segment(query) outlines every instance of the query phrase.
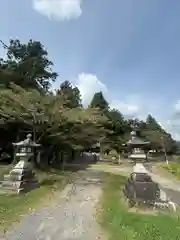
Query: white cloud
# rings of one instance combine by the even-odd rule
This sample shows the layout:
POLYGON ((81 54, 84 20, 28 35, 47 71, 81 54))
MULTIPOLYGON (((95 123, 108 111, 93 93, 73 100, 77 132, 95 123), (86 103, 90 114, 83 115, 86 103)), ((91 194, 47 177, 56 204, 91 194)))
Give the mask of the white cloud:
POLYGON ((172 114, 169 118, 169 119, 165 121, 161 121, 163 122, 163 125, 164 129, 172 135, 174 139, 179 140, 180 140, 180 100, 177 100, 173 107, 172 108, 172 114))
POLYGON ((91 74, 87 73, 81 73, 80 75, 79 73, 77 80, 76 79, 76 84, 80 91, 82 97, 83 105, 87 106, 89 104, 93 97, 94 93, 101 91, 102 91, 105 96, 107 96, 108 91, 106 86, 98 79, 96 75, 91 74))
POLYGON ((149 114, 148 104, 144 104, 144 102, 140 95, 133 95, 135 94, 126 96, 126 98, 122 99, 112 99, 111 104, 110 103, 111 108, 113 108, 117 109, 127 118, 136 118, 144 120, 147 116, 147 114, 149 114))
POLYGON ((176 140, 180 140, 180 100, 176 100, 178 101, 174 104, 173 110, 173 114, 170 119, 169 121, 168 119, 167 127, 172 134, 173 136, 176 140))
POLYGON ((141 111, 140 106, 139 106, 136 104, 129 102, 122 102, 118 100, 113 100, 110 105, 112 106, 110 107, 117 109, 121 112, 126 116, 129 117, 134 116, 132 117, 137 117, 141 111))
POLYGON ((124 100, 120 101, 120 100, 113 99, 105 84, 100 81, 97 76, 92 74, 86 73, 81 73, 76 80, 76 85, 79 89, 82 97, 83 105, 86 106, 90 103, 93 97, 96 92, 102 91, 105 98, 110 104, 110 107, 113 108, 117 109, 120 111, 127 117, 144 119, 146 116, 146 110, 142 103, 142 101, 139 97, 135 95, 129 96, 124 100))
POLYGON ((163 129, 172 135, 173 138, 177 140, 180 140, 180 124, 176 122, 176 119, 174 122, 174 119, 168 119, 170 120, 166 120, 162 121, 160 125, 164 128, 163 129))
POLYGON ((81 16, 82 12, 81 6, 82 0, 33 0, 33 8, 38 12, 43 15, 48 17, 48 18, 53 20, 60 21, 67 20, 76 19, 81 16))
POLYGON ((180 112, 180 100, 178 100, 175 105, 174 107, 175 113, 180 112))

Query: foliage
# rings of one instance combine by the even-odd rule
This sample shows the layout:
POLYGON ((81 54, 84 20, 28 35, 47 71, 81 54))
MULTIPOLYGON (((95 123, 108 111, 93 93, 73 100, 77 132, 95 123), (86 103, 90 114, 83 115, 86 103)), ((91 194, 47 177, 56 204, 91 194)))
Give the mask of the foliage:
POLYGON ((64 120, 62 113, 62 106, 60 105, 59 96, 57 97, 47 94, 42 94, 36 90, 26 90, 14 84, 10 84, 10 89, 5 89, 0 91, 0 111, 1 123, 18 123, 19 125, 23 125, 27 127, 35 134, 35 131, 43 133, 51 130, 59 128, 64 120))
POLYGON ((157 212, 155 217, 152 213, 148 215, 148 213, 137 213, 128 211, 127 206, 123 199, 122 193, 122 189, 125 183, 126 178, 119 175, 107 174, 105 177, 105 182, 103 192, 98 219, 101 225, 106 231, 109 236, 109 240, 119 240, 121 235, 121 239, 132 240, 145 240, 143 239, 152 240, 159 240, 163 238, 163 240, 175 239, 179 239, 180 230, 178 227, 180 223, 180 218, 172 215, 159 214, 159 216, 157 212))
POLYGON ((91 102, 90 105, 91 108, 98 108, 102 111, 104 111, 108 110, 109 106, 109 105, 105 98, 104 97, 102 92, 99 92, 95 93, 91 102))
POLYGON ((60 85, 60 89, 57 90, 57 95, 59 95, 63 98, 64 104, 65 107, 70 108, 75 108, 82 107, 81 100, 80 92, 78 88, 77 87, 73 87, 71 83, 69 81, 65 81, 60 85))
POLYGON ((176 155, 178 155, 179 157, 180 153, 180 141, 175 141, 174 145, 175 143, 176 155))
POLYGON ((57 73, 53 72, 51 68, 53 64, 48 58, 48 54, 43 45, 38 41, 29 40, 28 44, 23 44, 17 39, 15 40, 10 40, 9 45, 3 45, 7 51, 7 60, 0 60, 0 78, 7 86, 10 82, 14 82, 14 83, 23 87, 24 88, 29 88, 49 90, 50 86, 51 86, 51 82, 55 81, 56 77, 57 77, 57 73))
POLYGON ((86 148, 93 145, 95 143, 103 138, 106 132, 106 131, 103 127, 103 122, 107 120, 106 119, 102 117, 96 109, 70 109, 63 113, 66 117, 67 119, 67 123, 66 128, 62 131, 58 133, 56 132, 54 136, 61 136, 61 138, 65 143, 69 143, 73 148, 80 149, 86 148))
POLYGON ((105 99, 101 92, 95 94, 90 105, 99 108, 102 114, 106 116, 108 121, 105 123, 104 127, 109 130, 105 138, 101 143, 102 149, 103 147, 103 152, 108 152, 112 149, 114 149, 118 152, 121 152, 123 149, 123 145, 130 137, 130 133, 134 128, 137 132, 137 136, 141 137, 146 140, 150 141, 149 149, 152 149, 158 151, 164 151, 165 148, 168 153, 172 153, 176 151, 176 142, 172 138, 170 134, 165 131, 151 115, 148 115, 146 121, 144 121, 137 119, 124 119, 123 115, 119 111, 115 109, 110 109, 108 103, 105 99))
POLYGON ((11 89, 0 90, 0 106, 1 104, 0 113, 1 119, 4 123, 11 122, 16 122, 21 125, 23 124, 29 128, 34 134, 36 133, 42 137, 47 136, 56 138, 56 141, 70 146, 73 148, 81 148, 86 147, 94 143, 99 139, 103 137, 105 131, 102 126, 101 121, 104 121, 102 117, 97 110, 90 109, 72 108, 74 109, 65 108, 62 102, 63 102, 60 94, 55 95, 45 94, 43 95, 36 90, 26 90, 16 85, 11 84, 11 89))
POLYGON ((106 128, 109 129, 109 133, 106 136, 106 137, 102 143, 103 144, 106 146, 104 147, 110 150, 110 149, 114 149, 118 152, 120 152, 122 147, 122 144, 125 143, 125 135, 127 128, 127 124, 123 116, 118 110, 114 109, 110 110, 107 110, 105 114, 108 120, 105 125, 106 128))
POLYGON ((147 137, 147 138, 151 143, 151 148, 158 150, 166 148, 167 153, 168 152, 172 152, 175 151, 175 142, 172 138, 171 135, 164 130, 151 115, 148 115, 146 120, 146 124, 144 128, 143 130, 142 128, 142 134, 147 137))

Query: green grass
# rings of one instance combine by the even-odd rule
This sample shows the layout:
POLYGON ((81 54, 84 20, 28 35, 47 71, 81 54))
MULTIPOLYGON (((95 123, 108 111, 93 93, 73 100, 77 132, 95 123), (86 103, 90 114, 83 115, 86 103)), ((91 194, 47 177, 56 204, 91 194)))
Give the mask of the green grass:
POLYGON ((120 166, 116 166, 108 164, 109 163, 105 164, 100 164, 102 163, 99 164, 98 163, 94 164, 89 165, 89 167, 88 168, 100 170, 105 171, 112 171, 112 169, 116 168, 120 168, 120 166))
POLYGON ((169 164, 162 164, 161 167, 165 169, 169 172, 171 173, 179 179, 180 179, 180 163, 171 163, 169 164))
POLYGON ((0 165, 0 180, 2 180, 5 173, 6 175, 10 170, 12 167, 12 165, 0 165))
POLYGON ((121 168, 129 166, 126 164, 122 164, 115 166, 108 164, 100 164, 96 163, 98 164, 93 164, 89 166, 89 169, 99 170, 104 172, 107 173, 112 173, 118 175, 124 175, 126 176, 130 174, 122 171, 121 172, 121 168))
POLYGON ((135 213, 127 211, 127 206, 125 202, 122 197, 122 188, 124 185, 126 178, 118 175, 108 174, 105 178, 105 183, 103 191, 103 195, 101 201, 101 205, 99 211, 98 219, 101 226, 102 226, 109 236, 109 240, 164 240, 180 240, 180 217, 176 216, 162 214, 157 216, 153 215, 148 215, 135 213))
MULTIPOLYGON (((69 173, 64 173, 64 174, 60 172, 51 173, 41 172, 37 172, 38 178, 40 182, 41 186, 41 187, 30 192, 25 194, 15 195, 0 195, 0 231, 4 230, 9 227, 14 223, 20 220, 22 216, 27 214, 33 210, 40 207, 49 200, 49 196, 55 197, 54 196, 56 195, 52 195, 58 190, 62 190, 69 180, 69 173)), ((7 168, 6 170, 5 167, 3 171, 1 167, 0 176, 4 171, 7 172, 7 168)))
POLYGON ((101 152, 101 158, 105 159, 106 160, 113 160, 113 157, 115 162, 119 157, 119 155, 115 150, 111 150, 108 155, 106 154, 102 154, 101 152))

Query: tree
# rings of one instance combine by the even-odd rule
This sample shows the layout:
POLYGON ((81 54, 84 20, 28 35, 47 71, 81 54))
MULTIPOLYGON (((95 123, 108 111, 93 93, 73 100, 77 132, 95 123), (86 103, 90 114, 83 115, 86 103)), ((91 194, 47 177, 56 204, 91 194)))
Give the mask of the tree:
POLYGON ((153 116, 152 118, 152 115, 149 114, 147 117, 146 121, 147 127, 148 128, 155 131, 165 132, 160 125, 156 120, 153 116))
POLYGON ((1 104, 0 114, 1 124, 10 123, 15 123, 22 128, 27 128, 34 133, 33 135, 37 137, 35 141, 42 141, 43 138, 49 138, 53 144, 65 145, 72 148, 80 148, 82 149, 93 144, 104 136, 106 131, 103 127, 103 122, 107 120, 95 109, 88 109, 74 108, 72 109, 64 108, 64 103, 62 100, 61 95, 57 95, 43 94, 35 90, 26 90, 17 85, 11 84, 10 89, 0 90, 0 106, 1 104))
POLYGON ((128 128, 127 122, 125 120, 122 114, 116 109, 111 109, 113 110, 109 110, 106 115, 107 115, 108 119, 107 127, 109 130, 110 131, 107 137, 107 141, 109 142, 110 149, 114 149, 118 152, 121 152, 122 148, 122 144, 124 144, 126 140, 126 135, 128 128))
POLYGON ((160 151, 164 149, 165 146, 167 152, 170 152, 175 151, 175 145, 174 140, 173 140, 171 135, 165 131, 152 115, 148 115, 146 120, 146 124, 142 130, 142 135, 146 137, 150 142, 150 145, 152 149, 160 151))
POLYGON ((96 93, 95 93, 91 102, 90 105, 91 108, 98 108, 103 111, 107 111, 109 109, 109 105, 107 101, 105 99, 102 92, 98 92, 96 93))
POLYGON ((66 125, 66 130, 59 133, 57 133, 64 137, 64 141, 67 141, 73 148, 78 149, 85 149, 91 146, 97 142, 102 140, 106 134, 107 130, 105 129, 104 128, 104 124, 107 120, 105 117, 100 114, 100 112, 95 109, 87 109, 75 108, 69 110, 65 112, 65 116, 67 117, 68 127, 66 125))
POLYGON ((77 87, 73 87, 71 83, 70 82, 66 80, 67 81, 65 81, 60 85, 60 89, 57 90, 57 94, 62 96, 64 100, 64 106, 68 108, 75 108, 82 107, 80 91, 79 90, 77 87))
POLYGON ((0 77, 4 79, 5 75, 7 83, 12 82, 23 87, 23 88, 27 88, 42 89, 46 91, 50 88, 51 84, 57 77, 57 73, 53 72, 51 68, 53 64, 48 58, 48 53, 45 49, 43 45, 38 41, 29 40, 28 44, 23 44, 17 39, 15 40, 10 40, 9 44, 8 46, 4 45, 4 46, 7 51, 7 60, 1 60, 0 65, 0 77))
POLYGON ((19 125, 19 128, 26 128, 33 132, 35 137, 36 133, 42 137, 44 134, 56 129, 56 130, 63 124, 65 124, 65 116, 63 119, 63 106, 59 104, 61 103, 60 99, 52 95, 48 94, 42 94, 36 90, 26 90, 14 84, 10 84, 10 89, 0 90, 0 116, 1 124, 13 123, 19 125))

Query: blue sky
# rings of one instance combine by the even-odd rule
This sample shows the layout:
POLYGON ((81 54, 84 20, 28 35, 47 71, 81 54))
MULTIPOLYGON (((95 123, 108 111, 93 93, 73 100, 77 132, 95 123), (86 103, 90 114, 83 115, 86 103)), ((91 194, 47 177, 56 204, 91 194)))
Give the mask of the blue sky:
MULTIPOLYGON (((143 118, 149 113, 155 116, 166 129, 172 133, 175 138, 180 138, 180 127, 179 119, 174 127, 172 115, 180 110, 180 25, 180 0, 174 0, 64 0, 1 0, 0 16, 1 24, 0 38, 6 43, 11 38, 19 38, 22 42, 26 42, 31 38, 35 40, 40 40, 48 50, 50 57, 55 64, 54 69, 59 73, 59 77, 53 88, 57 88, 61 81, 68 79, 79 86, 85 105, 91 99, 94 92, 102 90, 112 107, 116 107, 126 115, 143 118)), ((0 47, 0 53, 3 57, 3 49, 0 47)))

